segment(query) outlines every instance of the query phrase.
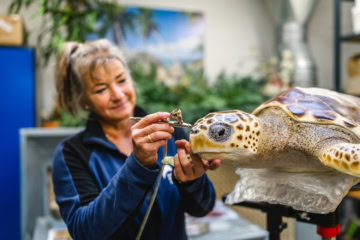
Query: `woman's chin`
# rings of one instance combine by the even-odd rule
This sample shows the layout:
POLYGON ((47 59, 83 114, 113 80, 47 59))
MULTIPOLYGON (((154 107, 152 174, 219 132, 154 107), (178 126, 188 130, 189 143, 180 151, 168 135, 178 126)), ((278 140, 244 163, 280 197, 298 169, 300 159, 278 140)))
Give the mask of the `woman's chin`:
POLYGON ((129 119, 133 114, 133 109, 129 107, 124 109, 123 109, 120 111, 114 111, 113 113, 113 117, 118 120, 120 121, 122 120, 129 119))

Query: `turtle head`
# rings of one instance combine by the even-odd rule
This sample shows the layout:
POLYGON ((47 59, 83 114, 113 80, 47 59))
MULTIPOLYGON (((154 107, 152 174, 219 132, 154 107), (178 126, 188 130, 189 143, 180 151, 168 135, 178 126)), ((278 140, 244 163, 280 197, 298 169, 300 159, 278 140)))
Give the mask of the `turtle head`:
POLYGON ((195 122, 190 133, 190 146, 193 152, 200 155, 201 159, 208 160, 218 159, 225 160, 232 160, 237 161, 244 157, 258 153, 257 152, 259 140, 261 132, 260 120, 256 117, 250 114, 237 110, 233 110, 229 111, 210 113, 204 117, 195 122))

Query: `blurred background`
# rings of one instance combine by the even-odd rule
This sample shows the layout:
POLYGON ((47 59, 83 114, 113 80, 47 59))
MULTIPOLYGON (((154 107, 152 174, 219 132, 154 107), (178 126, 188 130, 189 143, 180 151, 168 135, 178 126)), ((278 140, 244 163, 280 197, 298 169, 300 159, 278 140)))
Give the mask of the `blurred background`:
MULTIPOLYGON (((138 103, 150 112, 169 111, 179 107, 182 111, 186 122, 192 123, 209 112, 230 109, 239 109, 250 112, 258 105, 291 86, 318 87, 331 89, 360 96, 360 2, 348 0, 186 0, 180 1, 158 0, 125 0, 109 1, 87 0, 0 0, 0 77, 4 91, 1 97, 3 138, 0 143, 3 154, 0 178, 1 193, 0 208, 3 216, 0 220, 1 239, 41 239, 41 230, 47 234, 49 229, 63 226, 57 215, 51 223, 44 216, 57 214, 51 194, 51 183, 48 178, 52 153, 56 145, 61 139, 78 131, 85 122, 85 117, 81 115, 71 116, 60 109, 55 102, 54 66, 57 54, 65 41, 83 41, 107 38, 122 48, 129 62, 133 78, 138 87, 138 103)), ((225 167, 209 174, 215 185, 219 197, 231 191, 238 177, 231 168, 225 167)), ((259 227, 259 234, 267 227, 263 212, 235 206, 235 211, 251 226, 259 227)), ((302 236, 294 220, 287 219, 288 227, 282 233, 283 239, 317 239, 302 236)), ((309 226, 315 237, 316 228, 309 226)), ((50 239, 59 239, 53 234, 50 239)))

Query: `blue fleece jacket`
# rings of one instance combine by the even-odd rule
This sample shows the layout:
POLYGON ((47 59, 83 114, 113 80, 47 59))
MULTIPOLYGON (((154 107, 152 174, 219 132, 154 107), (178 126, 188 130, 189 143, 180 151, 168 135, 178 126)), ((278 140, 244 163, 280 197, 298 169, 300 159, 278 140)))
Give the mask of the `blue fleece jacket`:
MULTIPOLYGON (((54 155, 53 168, 53 178, 56 200, 60 207, 60 212, 68 227, 69 232, 74 239, 134 239, 139 229, 147 208, 155 183, 160 171, 163 148, 159 149, 158 156, 158 163, 151 169, 143 167, 131 153, 129 157, 122 153, 107 139, 100 125, 95 118, 90 116, 85 131, 63 141, 57 148, 54 155)), ((171 239, 187 239, 185 229, 184 216, 185 212, 195 216, 204 216, 214 207, 215 193, 212 184, 205 174, 200 178, 185 184, 178 184, 173 177, 173 167, 167 165, 161 177, 161 185, 155 202, 141 239, 160 239, 164 240, 171 239)), ((167 155, 172 156, 176 154, 176 147, 173 141, 187 137, 184 132, 177 130, 169 142, 167 155)), ((134 116, 144 116, 145 112, 137 107, 134 112, 134 116)))

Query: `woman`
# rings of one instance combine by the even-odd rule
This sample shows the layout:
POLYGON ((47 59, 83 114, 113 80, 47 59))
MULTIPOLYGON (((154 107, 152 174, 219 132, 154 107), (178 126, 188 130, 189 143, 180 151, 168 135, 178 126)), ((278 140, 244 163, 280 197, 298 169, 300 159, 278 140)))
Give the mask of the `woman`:
POLYGON ((134 239, 139 229, 149 203, 155 181, 159 174, 164 146, 168 141, 168 155, 174 155, 174 169, 167 167, 162 177, 160 188, 149 218, 142 235, 142 239, 186 239, 184 220, 184 212, 197 216, 204 216, 213 208, 215 196, 212 184, 204 173, 208 169, 216 169, 220 164, 220 160, 215 160, 211 164, 201 160, 198 156, 192 155, 192 164, 187 159, 186 154, 190 153, 189 145, 184 132, 158 121, 168 119, 170 113, 160 112, 148 115, 145 111, 136 105, 136 96, 133 83, 128 68, 120 50, 106 40, 97 41, 81 44, 73 42, 66 43, 57 63, 56 75, 58 99, 61 107, 72 113, 82 108, 90 112, 88 121, 84 131, 62 142, 55 151, 53 166, 53 175, 54 189, 61 213, 70 233, 74 239, 134 239), (131 116, 145 117, 136 123, 130 120, 131 116))

